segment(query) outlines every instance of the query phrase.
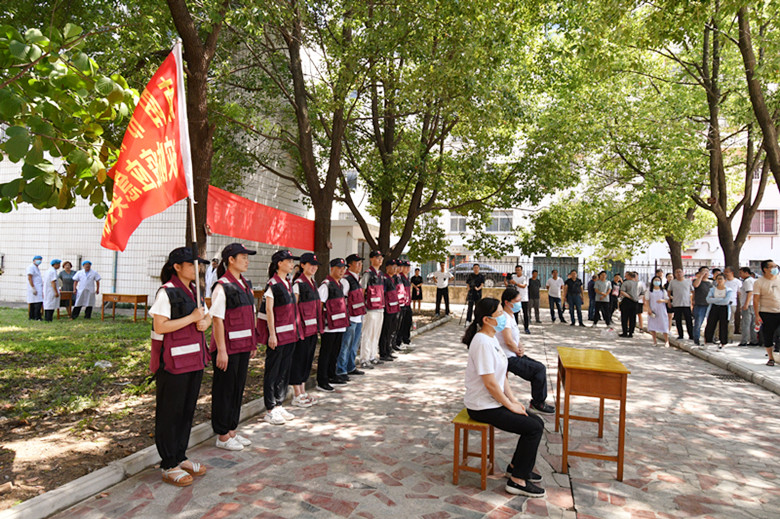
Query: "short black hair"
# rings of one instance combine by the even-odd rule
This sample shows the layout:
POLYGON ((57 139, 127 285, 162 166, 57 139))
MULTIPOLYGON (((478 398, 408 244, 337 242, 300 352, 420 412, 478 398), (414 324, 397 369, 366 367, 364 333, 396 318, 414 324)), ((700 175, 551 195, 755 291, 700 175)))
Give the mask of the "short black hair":
POLYGON ((532 274, 534 273, 538 273, 538 270, 534 269, 533 271, 532 269, 532 274))
POLYGON ((475 263, 474 262, 473 267, 478 267, 480 266, 479 263, 475 263))
POLYGON ((750 268, 748 267, 741 267, 739 270, 742 272, 744 272, 749 275, 752 275, 752 272, 750 268))
POLYGON ((762 273, 765 269, 769 268, 769 264, 772 263, 774 263, 774 261, 770 259, 766 259, 768 260, 763 260, 760 265, 761 267, 762 273))

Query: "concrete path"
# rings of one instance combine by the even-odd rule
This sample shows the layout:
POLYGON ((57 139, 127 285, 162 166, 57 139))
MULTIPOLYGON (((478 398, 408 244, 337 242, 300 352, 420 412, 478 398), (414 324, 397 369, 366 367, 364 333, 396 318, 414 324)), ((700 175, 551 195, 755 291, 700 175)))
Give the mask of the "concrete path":
MULTIPOLYGON (((549 418, 536 469, 544 475, 548 498, 527 500, 505 494, 503 477, 489 478, 487 491, 480 491, 477 474, 462 473, 459 487, 452 485, 452 418, 462 407, 462 390, 466 351, 457 341, 463 329, 452 323, 416 338, 417 350, 373 371, 335 394, 323 395, 321 404, 296 414, 300 417, 288 425, 275 427, 254 419, 242 427, 254 442, 252 448, 236 453, 217 450, 210 441, 190 450, 190 458, 207 463, 210 473, 190 487, 181 490, 160 483, 158 470, 148 470, 60 514, 59 518, 207 517, 211 518, 300 517, 426 518, 542 516, 560 518, 772 518, 780 516, 780 435, 780 397, 681 350, 653 346, 648 335, 638 333, 633 340, 602 338, 602 330, 549 324, 532 326, 533 335, 524 337, 529 355, 547 364, 551 390, 555 385, 556 345, 609 349, 633 372, 629 377, 626 460, 624 482, 615 481, 615 463, 571 457, 569 475, 560 474, 561 439, 549 418)), ((617 404, 607 402, 605 437, 597 440, 595 423, 572 422, 571 449, 610 453, 616 450, 617 404)), ((497 432, 497 467, 504 467, 515 445, 511 435, 497 432)), ((597 414, 597 402, 574 396, 571 407, 579 414, 597 414)), ((529 384, 513 379, 517 394, 529 395, 529 384)))

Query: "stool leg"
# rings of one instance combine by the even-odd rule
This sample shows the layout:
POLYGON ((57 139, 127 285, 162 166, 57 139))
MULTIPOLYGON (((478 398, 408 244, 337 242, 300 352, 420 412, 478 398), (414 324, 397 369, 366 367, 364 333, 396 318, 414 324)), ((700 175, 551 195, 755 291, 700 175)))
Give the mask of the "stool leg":
POLYGON ((604 398, 600 398, 599 415, 599 422, 598 438, 602 438, 603 437, 604 415, 604 404, 605 400, 604 398))
POLYGON ((463 429, 463 454, 462 458, 463 462, 463 466, 468 464, 468 458, 469 452, 468 454, 469 444, 469 429, 463 429))
POLYGON ((494 428, 491 424, 489 427, 489 450, 490 466, 490 470, 489 474, 492 475, 495 473, 495 466, 494 447, 494 443, 495 443, 494 439, 495 435, 494 432, 494 428))
POLYGON ((453 472, 453 484, 456 485, 458 484, 459 476, 460 452, 459 453, 460 445, 460 428, 456 423, 454 434, 454 449, 453 472))
POLYGON ((482 445, 481 454, 481 485, 482 491, 486 489, 487 470, 488 446, 488 433, 487 429, 482 429, 481 434, 482 445))

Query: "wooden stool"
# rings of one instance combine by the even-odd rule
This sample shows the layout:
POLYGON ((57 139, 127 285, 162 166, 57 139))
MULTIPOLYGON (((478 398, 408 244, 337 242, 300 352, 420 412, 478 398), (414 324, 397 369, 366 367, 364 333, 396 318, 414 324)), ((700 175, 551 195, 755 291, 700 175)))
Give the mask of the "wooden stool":
POLYGON ((487 474, 494 474, 494 429, 492 425, 476 421, 470 418, 465 407, 452 421, 455 426, 453 470, 453 484, 458 484, 460 470, 481 473, 481 489, 486 490, 487 474), (468 452, 468 438, 470 430, 481 431, 481 452, 468 452), (481 468, 467 466, 468 457, 481 457, 481 468), (463 433, 462 458, 460 451, 460 439, 461 429, 463 433))

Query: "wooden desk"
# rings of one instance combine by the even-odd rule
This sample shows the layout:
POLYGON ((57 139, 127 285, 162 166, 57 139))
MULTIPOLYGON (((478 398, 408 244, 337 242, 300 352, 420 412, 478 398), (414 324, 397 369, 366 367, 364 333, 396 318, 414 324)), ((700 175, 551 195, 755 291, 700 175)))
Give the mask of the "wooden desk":
MULTIPOLYGON (((67 301, 67 316, 70 317, 71 313, 71 309, 73 301, 73 291, 64 291, 60 290, 60 303, 67 301)), ((60 310, 61 306, 57 306, 57 318, 60 319, 60 310)))
POLYGON ((104 320, 105 302, 112 302, 112 318, 115 319, 116 303, 120 302, 129 303, 133 303, 134 307, 134 322, 137 322, 137 308, 139 303, 144 303, 144 320, 147 320, 147 313, 148 307, 146 294, 140 295, 125 294, 107 293, 102 294, 101 315, 101 320, 104 320))
POLYGON ((604 350, 558 347, 558 366, 555 423, 555 431, 559 431, 559 418, 561 414, 560 398, 562 383, 565 395, 563 413, 562 473, 567 473, 568 456, 576 456, 617 462, 617 480, 622 482, 624 456, 627 377, 630 371, 608 351, 604 350), (604 414, 604 399, 620 400, 618 443, 618 452, 616 456, 568 450, 569 419, 599 423, 598 438, 603 437, 604 414), (569 410, 570 397, 576 395, 600 398, 599 417, 590 417, 570 415, 569 410))

